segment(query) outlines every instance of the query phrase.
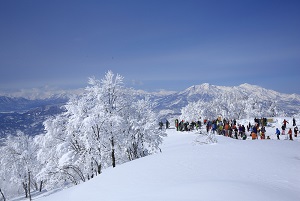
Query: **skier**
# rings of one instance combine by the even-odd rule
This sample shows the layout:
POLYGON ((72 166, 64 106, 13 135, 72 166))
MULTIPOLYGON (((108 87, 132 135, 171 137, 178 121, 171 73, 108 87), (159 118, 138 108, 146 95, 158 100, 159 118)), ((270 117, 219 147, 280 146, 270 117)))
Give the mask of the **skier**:
POLYGON ((294 117, 293 120, 293 126, 296 126, 296 121, 294 117))
POLYGON ((280 140, 279 136, 280 134, 280 132, 278 128, 276 128, 276 130, 275 134, 277 135, 277 139, 280 140))

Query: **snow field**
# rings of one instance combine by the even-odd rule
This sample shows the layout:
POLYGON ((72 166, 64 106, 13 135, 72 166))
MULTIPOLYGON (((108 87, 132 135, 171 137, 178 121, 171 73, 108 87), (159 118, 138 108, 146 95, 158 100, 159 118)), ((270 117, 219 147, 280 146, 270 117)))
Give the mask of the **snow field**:
MULTIPOLYGON (((76 201, 82 200, 129 201, 179 201, 208 200, 249 201, 265 201, 269 200, 276 201, 300 201, 300 178, 299 173, 300 167, 299 136, 295 141, 285 140, 238 140, 216 135, 218 143, 210 144, 203 144, 199 142, 206 140, 204 136, 199 134, 195 131, 187 132, 178 132, 174 129, 167 129, 168 136, 164 140, 161 153, 149 156, 120 165, 115 168, 106 169, 101 175, 89 181, 47 196, 45 194, 34 199, 43 201, 54 200, 71 200, 76 201)), ((272 129, 268 127, 266 131, 272 133, 272 139, 277 139, 272 129)))

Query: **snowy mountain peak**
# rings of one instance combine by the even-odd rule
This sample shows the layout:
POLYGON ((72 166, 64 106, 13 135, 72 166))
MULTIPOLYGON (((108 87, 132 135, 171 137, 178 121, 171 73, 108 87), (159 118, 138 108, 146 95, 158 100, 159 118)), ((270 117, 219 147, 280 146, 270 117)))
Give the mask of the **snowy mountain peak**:
POLYGON ((255 92, 261 92, 268 91, 270 90, 261 87, 257 85, 253 85, 246 83, 239 85, 238 88, 247 90, 248 91, 253 92, 257 93, 255 92))
POLYGON ((200 85, 201 87, 201 88, 205 89, 209 89, 211 87, 209 86, 213 86, 208 83, 204 83, 200 85))
POLYGON ((188 88, 182 92, 180 92, 178 93, 185 94, 190 94, 188 95, 197 94, 206 94, 210 92, 212 90, 216 88, 216 86, 212 85, 211 85, 208 83, 203 83, 205 84, 198 85, 194 85, 188 88))
POLYGON ((239 87, 251 89, 257 88, 261 88, 261 87, 257 85, 247 84, 249 83, 246 83, 239 85, 239 87))

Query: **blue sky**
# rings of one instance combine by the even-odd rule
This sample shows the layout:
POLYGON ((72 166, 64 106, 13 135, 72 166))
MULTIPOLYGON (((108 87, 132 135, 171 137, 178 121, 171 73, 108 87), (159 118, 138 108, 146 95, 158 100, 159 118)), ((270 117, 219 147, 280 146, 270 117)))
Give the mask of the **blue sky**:
POLYGON ((287 93, 300 93, 300 1, 252 0, 209 0, 205 1, 181 0, 156 0, 96 1, 88 0, 84 1, 48 0, 39 1, 25 0, 0 0, 0 91, 20 90, 25 88, 54 87, 58 89, 72 89, 87 86, 88 77, 94 76, 100 79, 109 70, 124 76, 126 85, 133 88, 154 91, 162 89, 179 91, 191 86, 204 83, 225 86, 235 86, 245 83, 258 85, 265 88, 287 93))

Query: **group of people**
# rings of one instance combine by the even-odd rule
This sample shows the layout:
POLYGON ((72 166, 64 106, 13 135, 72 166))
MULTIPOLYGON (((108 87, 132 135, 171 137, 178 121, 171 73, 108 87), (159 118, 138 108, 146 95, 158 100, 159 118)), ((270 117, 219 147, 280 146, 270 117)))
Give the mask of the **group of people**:
MULTIPOLYGON (((191 131, 195 129, 198 130, 202 128, 202 124, 205 126, 207 133, 210 132, 215 133, 229 137, 237 139, 243 139, 243 140, 247 139, 246 129, 249 134, 253 140, 260 138, 261 139, 270 139, 270 136, 266 136, 267 118, 254 118, 254 126, 249 123, 246 127, 241 124, 237 124, 235 119, 230 120, 225 118, 222 120, 220 117, 214 120, 204 119, 203 122, 200 120, 191 122, 175 119, 175 127, 177 131, 191 131)), ((277 139, 280 139, 279 135, 285 135, 286 126, 289 122, 285 119, 282 123, 281 132, 277 127, 276 130, 277 139)), ((298 133, 298 128, 296 124, 295 118, 293 118, 294 136, 297 137, 298 133)), ((292 128, 289 128, 288 133, 289 139, 293 141, 293 133, 292 128)), ((166 119, 166 129, 169 128, 170 124, 166 119)), ((160 122, 160 129, 162 129, 164 123, 160 122)))
POLYGON ((258 127, 265 126, 267 126, 267 118, 264 117, 260 118, 261 119, 255 117, 254 119, 254 123, 258 125, 258 127))
MULTIPOLYGON (((168 120, 166 120, 165 125, 166 127, 164 128, 168 129, 170 126, 170 124, 168 120)), ((163 123, 161 120, 159 123, 159 129, 163 129, 164 124, 163 123)))
POLYGON ((200 120, 196 121, 189 122, 187 121, 181 120, 180 122, 177 118, 175 121, 175 126, 177 131, 191 131, 195 129, 201 129, 202 125, 202 122, 200 120))
MULTIPOLYGON (((237 139, 244 139, 244 141, 247 137, 245 130, 245 126, 243 125, 237 125, 236 121, 235 119, 231 120, 225 119, 221 120, 221 118, 218 118, 214 120, 204 119, 203 122, 203 126, 204 124, 207 132, 207 133, 211 131, 212 133, 216 133, 220 135, 225 135, 223 136, 231 137, 237 139)), ((175 126, 178 132, 179 131, 190 131, 196 129, 198 129, 197 130, 202 128, 202 121, 198 120, 199 121, 192 121, 191 123, 187 121, 181 120, 180 122, 177 118, 175 121, 175 126)))
MULTIPOLYGON (((289 123, 285 118, 282 123, 282 127, 281 128, 282 132, 280 132, 280 131, 277 127, 276 130, 275 134, 277 135, 277 139, 280 140, 280 134, 284 135, 286 134, 285 131, 287 126, 287 122, 289 125, 289 123)), ((297 127, 295 118, 293 118, 294 133, 294 137, 297 137, 298 133, 298 127, 297 127)), ((290 139, 288 140, 293 140, 293 133, 292 128, 289 128, 288 132, 286 133, 288 134, 287 137, 288 138, 290 139)))

